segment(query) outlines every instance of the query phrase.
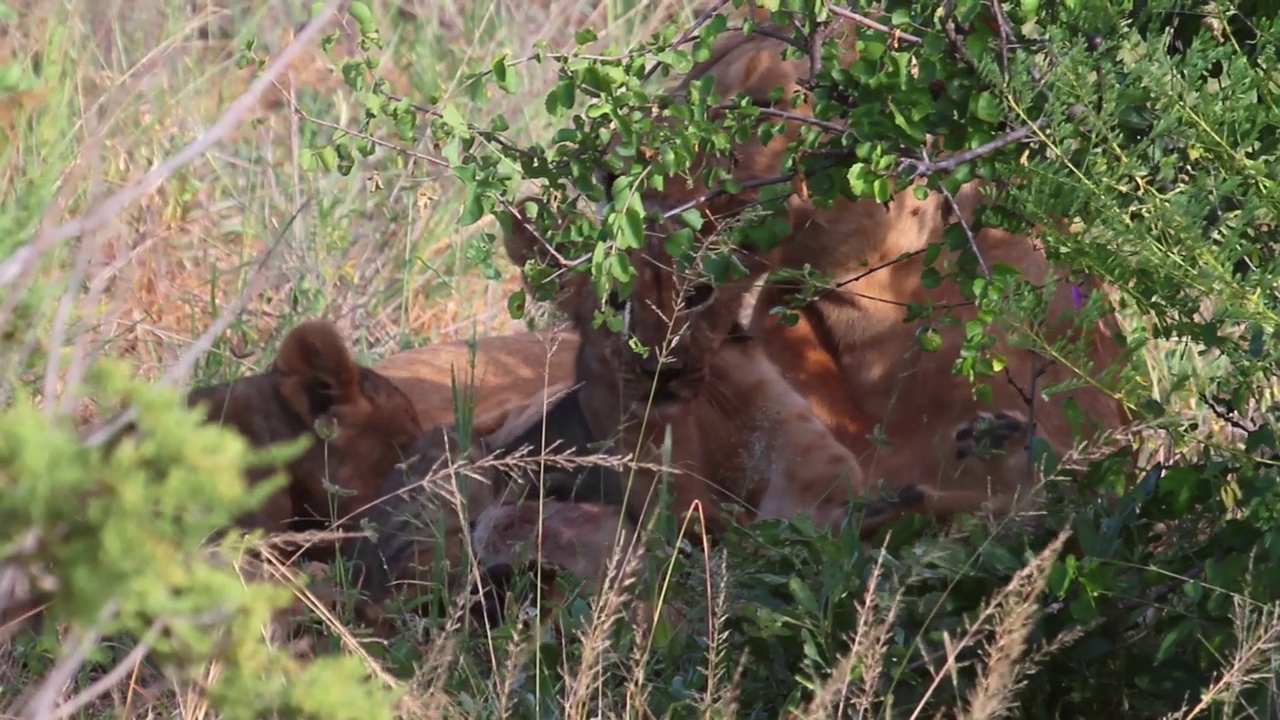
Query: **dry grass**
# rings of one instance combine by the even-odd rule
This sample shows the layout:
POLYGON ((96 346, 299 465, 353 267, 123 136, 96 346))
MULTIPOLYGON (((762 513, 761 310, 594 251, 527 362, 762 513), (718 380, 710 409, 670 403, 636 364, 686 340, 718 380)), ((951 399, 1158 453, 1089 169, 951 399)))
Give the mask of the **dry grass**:
MULTIPOLYGON (((264 286, 206 359, 202 376, 220 376, 253 370, 278 334, 301 317, 328 315, 371 357, 426 340, 446 340, 515 329, 504 302, 515 281, 484 282, 460 252, 477 231, 493 229, 493 219, 460 231, 456 223, 461 193, 446 169, 382 151, 347 176, 302 170, 302 155, 340 127, 354 127, 350 94, 333 67, 356 50, 350 19, 339 15, 340 40, 329 57, 309 47, 228 138, 167 177, 119 214, 84 234, 79 254, 68 243, 39 269, 50 294, 72 282, 81 288, 63 336, 86 338, 88 351, 132 358, 145 376, 155 375, 249 285, 264 252, 279 243, 261 270, 264 286)), ((200 3, 194 11, 176 0, 152 0, 132 5, 24 0, 21 23, 9 24, 0 38, 0 57, 33 71, 33 88, 5 96, 5 121, 18 130, 3 153, 7 205, 20 187, 34 202, 42 192, 64 201, 44 222, 56 225, 81 216, 201 135, 246 88, 252 71, 235 66, 239 50, 251 38, 260 58, 280 51, 306 16, 301 4, 200 3)), ((555 68, 524 63, 520 93, 475 104, 457 96, 460 74, 484 67, 502 51, 525 57, 539 39, 563 48, 582 24, 615 29, 600 41, 622 43, 683 8, 680 0, 596 3, 453 2, 414 4, 400 12, 388 1, 373 4, 388 49, 378 73, 411 98, 436 88, 480 121, 500 111, 511 121, 517 141, 544 136, 552 126, 540 109, 555 68)), ((28 208, 18 208, 0 252, 7 257, 43 221, 28 208)), ((46 338, 27 337, 9 366, 26 366, 50 348, 46 338)), ((30 308, 52 320, 52 310, 30 308)))

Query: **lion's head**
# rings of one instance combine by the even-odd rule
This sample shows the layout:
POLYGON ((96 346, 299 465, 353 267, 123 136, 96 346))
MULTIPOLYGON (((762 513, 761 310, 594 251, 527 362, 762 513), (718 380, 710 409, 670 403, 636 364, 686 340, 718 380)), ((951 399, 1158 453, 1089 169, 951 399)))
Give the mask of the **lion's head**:
MULTIPOLYGON (((626 251, 635 275, 627 291, 613 290, 600 299, 584 267, 567 267, 521 209, 529 204, 545 207, 535 198, 525 198, 518 203, 504 241, 511 260, 522 267, 530 258, 555 268, 555 305, 569 317, 582 339, 582 350, 592 363, 604 363, 607 367, 595 367, 617 379, 623 397, 629 403, 684 401, 698 396, 708 375, 710 362, 719 346, 736 331, 742 300, 754 280, 770 268, 770 257, 736 248, 719 248, 719 262, 730 261, 744 271, 731 282, 715 284, 707 272, 707 260, 716 243, 714 217, 703 225, 704 232, 694 241, 700 246, 690 262, 680 264, 664 247, 663 238, 676 231, 672 220, 659 218, 649 222, 643 247, 626 251), (602 312, 614 316, 613 322, 597 322, 602 312)), ((662 207, 656 198, 652 207, 662 207)))
MULTIPOLYGON (((569 316, 586 343, 599 347, 622 383, 626 399, 648 398, 651 387, 654 400, 687 400, 699 394, 716 350, 736 329, 741 305, 752 283, 778 263, 781 245, 725 247, 730 224, 761 222, 742 213, 748 209, 773 210, 788 223, 784 237, 806 223, 813 208, 798 196, 765 198, 764 187, 791 188, 795 185, 783 176, 787 148, 804 125, 794 117, 809 113, 810 100, 801 85, 809 70, 807 58, 783 58, 785 43, 769 36, 731 32, 720 37, 708 60, 695 66, 674 91, 676 102, 688 102, 692 84, 704 76, 724 102, 741 93, 756 107, 779 111, 765 118, 783 125, 766 143, 754 132, 726 155, 709 152, 697 157, 689 171, 664 177, 661 183, 645 182, 639 193, 647 217, 643 247, 626 251, 637 276, 627 289, 599 300, 583 267, 570 267, 562 254, 553 251, 526 214, 530 197, 517 202, 505 243, 510 258, 520 267, 531 259, 556 268, 557 306, 569 316), (679 217, 692 209, 699 214, 690 261, 683 252, 674 258, 668 250, 672 237, 690 227, 679 217), (743 187, 735 194, 713 190, 708 181, 725 172, 743 187), (708 270, 711 264, 736 266, 739 272, 727 282, 713 283, 708 270), (598 312, 607 309, 622 318, 612 327, 596 322, 598 312), (634 344, 651 349, 648 353, 634 349, 634 344)), ((614 191, 631 192, 631 179, 658 173, 644 158, 657 156, 642 146, 634 155, 627 182, 616 186, 618 176, 602 170, 599 174, 606 207, 615 201, 614 191)), ((673 115, 659 115, 657 123, 671 125, 680 122, 673 115)), ((547 212, 546 205, 533 201, 540 214, 547 212)), ((728 112, 718 105, 712 116, 728 112)))
MULTIPOLYGON (((284 339, 271 368, 265 372, 188 393, 188 405, 204 405, 210 420, 225 423, 239 431, 252 445, 260 447, 311 435, 310 447, 286 467, 289 482, 255 518, 245 518, 241 524, 269 530, 316 528, 317 521, 346 518, 376 497, 379 480, 401 460, 404 452, 423 431, 410 400, 388 379, 354 361, 345 342, 331 323, 319 319, 298 324, 284 339), (333 485, 341 490, 335 495, 328 491, 333 485)), ((271 468, 255 468, 251 479, 260 479, 271 473, 271 468)))

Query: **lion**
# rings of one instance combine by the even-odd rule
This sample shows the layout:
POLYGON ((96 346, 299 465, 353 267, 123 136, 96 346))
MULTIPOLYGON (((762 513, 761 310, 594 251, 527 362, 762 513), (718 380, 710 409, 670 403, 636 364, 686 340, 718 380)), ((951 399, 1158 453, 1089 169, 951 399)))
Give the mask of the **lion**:
MULTIPOLYGON (((309 320, 294 327, 283 340, 271 367, 265 372, 189 391, 187 405, 204 408, 208 420, 229 426, 257 448, 310 436, 309 448, 283 468, 288 484, 270 496, 263 506, 236 521, 240 527, 275 533, 327 529, 335 519, 341 525, 375 500, 380 478, 403 459, 404 454, 423 431, 410 399, 387 377, 355 363, 344 339, 329 320, 309 320)), ((328 544, 306 548, 302 554, 312 561, 327 562, 333 560, 336 547, 328 544)), ((262 482, 278 469, 271 466, 250 467, 246 477, 250 483, 262 482)))
MULTIPOLYGON (((281 468, 263 464, 246 469, 246 480, 252 484, 262 483, 282 468, 287 482, 257 508, 236 519, 235 527, 274 534, 328 529, 336 518, 339 527, 346 527, 377 499, 381 478, 392 470, 423 431, 410 398, 385 376, 355 363, 344 340, 329 320, 309 320, 294 327, 284 338, 271 367, 264 372, 188 391, 187 406, 203 408, 208 421, 225 425, 259 448, 310 436, 308 449, 281 468)), ((19 568, 3 568, 10 581, 22 585, 0 600, 0 639, 22 622, 38 631, 48 599, 57 588, 53 577, 32 583, 19 568)), ((340 544, 314 543, 299 553, 312 567, 335 560, 340 544)), ((131 423, 114 442, 138 430, 131 423)))
MULTIPOLYGON (((585 273, 563 272, 554 303, 568 316, 579 339, 574 359, 574 384, 562 384, 514 421, 516 410, 501 410, 480 424, 504 429, 496 434, 475 434, 464 452, 457 426, 441 425, 429 431, 410 449, 410 461, 387 474, 380 495, 391 498, 432 477, 446 501, 415 512, 398 502, 379 503, 364 520, 377 534, 372 541, 359 541, 351 556, 359 574, 357 584, 375 608, 394 584, 443 563, 451 566, 467 553, 462 528, 491 507, 527 502, 533 489, 541 494, 541 502, 596 503, 615 508, 629 528, 643 527, 660 473, 664 437, 671 437, 671 512, 688 521, 691 534, 715 542, 730 522, 750 516, 722 510, 720 501, 743 502, 757 518, 790 517, 805 510, 770 488, 785 487, 772 479, 780 477, 831 487, 847 483, 842 502, 828 504, 814 521, 833 529, 849 514, 852 500, 872 495, 853 453, 839 443, 737 322, 748 283, 714 287, 704 279, 690 280, 667 271, 672 260, 660 243, 631 251, 644 304, 613 296, 608 301, 628 319, 621 332, 592 322, 602 306, 585 273), (621 470, 584 460, 603 451, 637 459, 636 467, 621 470), (541 462, 495 469, 494 464, 532 447, 541 462), (491 472, 466 471, 465 490, 452 467, 463 458, 476 465, 490 462, 491 472), (430 525, 442 545, 410 532, 415 523, 430 525), (665 352, 642 355, 628 345, 632 337, 665 352), (549 452, 562 454, 560 459, 543 457, 549 452)), ((503 241, 511 261, 523 268, 529 259, 557 262, 528 220, 517 209, 503 241)), ((873 500, 861 528, 871 533, 921 499, 910 484, 901 483, 895 496, 873 500)), ((542 557, 540 562, 568 569, 601 568, 614 548, 588 541, 555 558, 542 557)), ((739 259, 758 277, 769 267, 767 262, 740 252, 739 259)), ((523 568, 501 559, 492 565, 523 568)))
POLYGON ((470 419, 473 432, 478 435, 490 434, 507 422, 507 410, 523 407, 526 401, 539 395, 548 388, 572 381, 574 369, 573 362, 579 341, 574 333, 554 330, 542 330, 479 338, 472 341, 437 343, 388 355, 372 365, 373 370, 392 381, 410 400, 422 426, 428 428, 454 423, 461 414, 463 420, 470 419))
MULTIPOLYGON (((993 349, 1007 360, 1005 371, 990 384, 990 401, 980 401, 966 381, 952 373, 967 322, 977 314, 953 281, 928 289, 920 279, 926 246, 940 242, 946 226, 963 221, 968 232, 977 207, 991 200, 982 181, 968 182, 953 198, 934 191, 921 201, 908 186, 883 206, 873 200, 837 199, 831 208, 809 202, 800 177, 787 203, 792 232, 773 251, 777 269, 812 267, 843 282, 799 309, 799 323, 789 328, 772 311, 797 289, 774 276, 767 278, 753 307, 746 332, 844 445, 856 453, 867 476, 891 487, 910 487, 924 491, 923 507, 940 518, 977 511, 1012 512, 1031 496, 1033 474, 1028 451, 1033 434, 1042 436, 1060 455, 1072 445, 1071 421, 1061 402, 1029 402, 1035 389, 1081 378, 1076 369, 1011 344, 1011 328, 997 325, 998 341, 993 349), (929 302, 952 311, 960 324, 934 324, 944 343, 941 351, 924 352, 916 338, 922 322, 906 322, 907 304, 929 302), (890 445, 868 436, 877 424, 890 445), (893 263, 902 253, 914 253, 905 261, 893 263)), ((678 97, 697 79, 707 76, 722 99, 744 94, 758 107, 780 111, 768 120, 784 118, 783 129, 764 143, 755 134, 735 146, 730 157, 701 157, 699 163, 727 165, 746 191, 719 194, 685 176, 663 178, 662 191, 647 190, 641 195, 648 209, 695 208, 715 217, 754 201, 760 193, 751 183, 782 175, 787 146, 797 138, 811 110, 804 88, 810 68, 809 58, 783 58, 789 31, 769 25, 770 35, 738 31, 722 34, 707 60, 696 65, 675 89, 678 97)), ((988 264, 1010 264, 1035 284, 1057 280, 1044 330, 1048 341, 1085 339, 1094 368, 1114 367, 1123 356, 1118 321, 1112 311, 1094 327, 1079 329, 1070 324, 1074 296, 1102 288, 1093 278, 1067 283, 1063 272, 1050 268, 1041 243, 993 227, 973 231, 973 246, 988 264)), ((1115 432, 1130 421, 1124 404, 1097 384, 1087 382, 1062 394, 1080 408, 1086 434, 1115 432)), ((791 506, 820 508, 845 501, 817 474, 782 478, 776 493, 791 506)), ((853 29, 844 24, 832 35, 850 57, 856 47, 853 29)), ((943 249, 939 262, 954 262, 958 253, 943 249)), ((642 293, 633 308, 655 301, 642 293)))
MULTIPOLYGON (((716 285, 697 267, 677 273, 659 227, 641 248, 626 250, 636 274, 632 298, 614 291, 603 302, 595 293, 590 275, 560 266, 554 304, 568 316, 581 341, 576 361, 577 401, 592 435, 641 463, 627 472, 625 506, 637 525, 643 525, 657 482, 664 438, 670 436, 671 510, 677 518, 696 512, 692 528, 714 542, 730 523, 748 516, 720 509, 721 499, 758 509, 759 517, 791 517, 798 511, 786 498, 766 489, 779 482, 846 485, 845 502, 831 503, 815 521, 831 528, 848 513, 848 501, 872 492, 855 457, 829 431, 766 357, 762 347, 742 329, 737 319, 751 282, 771 267, 770 258, 737 249, 731 250, 747 274, 740 282, 716 285), (606 302, 624 318, 620 329, 594 321, 606 302), (637 352, 632 342, 650 350, 637 352)), ((530 260, 555 268, 561 262, 519 209, 540 201, 530 196, 516 202, 503 243, 511 261, 523 269, 530 260)), ((877 527, 917 498, 911 485, 903 482, 900 494, 884 500, 863 526, 864 532, 877 527)), ((704 237, 715 235, 717 212, 703 226, 704 237)))
POLYGON ((522 501, 490 505, 470 523, 469 533, 476 566, 481 569, 481 599, 473 606, 472 615, 491 627, 503 622, 509 597, 522 606, 536 599, 544 606, 563 606, 569 599, 565 587, 577 579, 585 596, 595 597, 608 587, 608 572, 613 561, 616 573, 628 573, 642 562, 645 553, 636 536, 636 529, 620 506, 596 502, 575 502, 529 499, 522 501), (570 583, 562 583, 561 578, 566 572, 570 583))
MULTIPOLYGON (((506 533, 493 534, 477 548, 469 539, 480 518, 523 504, 594 506, 614 515, 613 527, 631 526, 623 513, 620 476, 608 464, 586 462, 585 457, 596 453, 594 437, 577 400, 576 385, 563 382, 509 407, 501 407, 475 418, 468 448, 458 425, 444 422, 423 433, 408 450, 406 459, 381 478, 380 502, 367 509, 360 521, 374 536, 354 538, 346 556, 354 570, 355 585, 360 591, 357 609, 368 625, 386 630, 383 604, 399 588, 407 600, 421 599, 422 591, 442 567, 449 586, 469 583, 489 586, 511 572, 509 555, 496 557, 483 548, 508 546, 521 540, 525 526, 504 525, 506 533), (466 570, 466 560, 475 558, 475 572, 466 570), (423 485, 424 492, 409 494, 423 485)), ((551 552, 542 556, 548 568, 581 568, 588 559, 551 552)), ((481 600, 473 609, 473 616, 492 617, 494 600, 481 600)), ((591 543, 588 550, 601 557, 605 548, 591 543)))

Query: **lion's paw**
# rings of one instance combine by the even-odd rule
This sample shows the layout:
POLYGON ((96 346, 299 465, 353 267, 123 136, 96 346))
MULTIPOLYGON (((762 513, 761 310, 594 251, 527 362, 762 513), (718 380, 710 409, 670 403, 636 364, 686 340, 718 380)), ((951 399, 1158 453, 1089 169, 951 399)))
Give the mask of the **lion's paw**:
POLYGON ((1025 446, 1030 434, 1031 425, 1020 413, 1000 411, 995 413, 980 412, 967 423, 957 429, 954 434, 956 445, 956 458, 962 460, 972 456, 987 457, 995 453, 1006 451, 1014 447, 1010 442, 1018 439, 1020 445, 1025 446))

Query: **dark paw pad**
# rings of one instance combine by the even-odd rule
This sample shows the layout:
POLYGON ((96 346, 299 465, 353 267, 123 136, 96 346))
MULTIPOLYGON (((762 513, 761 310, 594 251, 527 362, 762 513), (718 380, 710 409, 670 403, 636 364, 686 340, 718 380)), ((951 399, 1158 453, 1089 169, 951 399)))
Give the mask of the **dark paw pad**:
POLYGON ((1028 433, 1030 426, 1019 414, 1000 411, 996 413, 979 412, 970 422, 956 430, 954 437, 956 442, 956 459, 963 459, 973 456, 985 456, 997 451, 1006 450, 1006 445, 1014 438, 1028 433))
POLYGON ((915 485, 906 485, 898 490, 896 501, 900 506, 915 508, 921 506, 925 503, 926 497, 924 491, 919 487, 915 485))

